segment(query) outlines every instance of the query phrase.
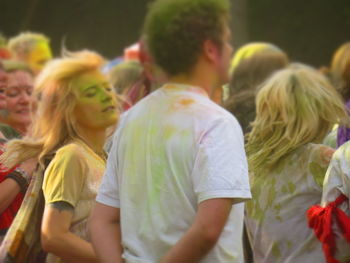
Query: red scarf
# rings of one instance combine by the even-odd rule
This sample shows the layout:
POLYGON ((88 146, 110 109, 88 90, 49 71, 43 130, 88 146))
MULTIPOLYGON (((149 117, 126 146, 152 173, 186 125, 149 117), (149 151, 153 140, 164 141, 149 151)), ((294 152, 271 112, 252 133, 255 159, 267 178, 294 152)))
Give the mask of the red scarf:
POLYGON ((326 207, 322 207, 318 205, 315 205, 308 209, 307 214, 309 227, 314 229, 315 234, 322 244, 323 251, 326 259, 328 263, 340 263, 334 257, 336 250, 335 234, 333 233, 332 224, 332 218, 334 214, 335 221, 338 225, 345 239, 350 243, 350 219, 342 210, 337 207, 342 203, 348 199, 345 195, 341 194, 334 202, 329 203, 326 207))

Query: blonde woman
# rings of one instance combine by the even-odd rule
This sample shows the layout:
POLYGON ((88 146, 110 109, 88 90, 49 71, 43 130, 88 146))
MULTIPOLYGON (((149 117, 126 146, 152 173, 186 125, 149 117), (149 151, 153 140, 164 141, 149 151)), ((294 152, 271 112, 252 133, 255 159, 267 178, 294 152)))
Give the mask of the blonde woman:
POLYGON ((342 101, 336 91, 322 75, 313 69, 302 65, 294 65, 276 73, 263 85, 257 96, 257 115, 252 125, 252 130, 248 137, 247 148, 248 160, 252 177, 252 186, 253 200, 248 203, 246 221, 254 256, 254 262, 265 263, 275 262, 312 263, 319 263, 326 262, 322 252, 321 245, 307 224, 306 211, 312 205, 320 202, 322 193, 322 182, 334 149, 319 144, 329 131, 333 124, 341 121, 346 115, 342 101))
POLYGON ((110 86, 99 70, 104 62, 100 56, 93 52, 83 51, 54 60, 48 64, 38 77, 34 92, 40 99, 37 106, 36 116, 34 120, 31 135, 21 140, 17 140, 10 143, 7 150, 3 156, 6 166, 10 167, 31 157, 37 157, 42 166, 47 156, 55 154, 45 171, 44 180, 42 187, 45 199, 45 206, 41 229, 41 240, 43 248, 49 253, 46 262, 97 262, 95 254, 89 241, 86 224, 105 168, 106 157, 103 147, 105 141, 107 128, 115 124, 118 117, 116 110, 116 100, 110 86))

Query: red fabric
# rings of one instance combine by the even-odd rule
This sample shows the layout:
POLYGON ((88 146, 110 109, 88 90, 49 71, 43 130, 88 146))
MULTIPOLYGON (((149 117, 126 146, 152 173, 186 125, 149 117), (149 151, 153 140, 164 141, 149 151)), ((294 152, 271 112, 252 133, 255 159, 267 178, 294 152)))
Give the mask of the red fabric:
MULTIPOLYGON (((10 226, 22 203, 24 197, 24 193, 19 192, 13 201, 9 206, 9 207, 4 210, 0 215, 0 232, 2 233, 7 230, 10 226)), ((0 168, 0 183, 4 181, 7 174, 11 173, 15 168, 15 167, 9 170, 5 170, 0 168)), ((0 154, 2 154, 2 151, 0 151, 0 154)))
POLYGON ((8 50, 4 48, 0 48, 0 59, 9 59, 11 58, 11 54, 8 50))
POLYGON ((125 111, 132 107, 135 104, 140 100, 146 96, 151 92, 151 83, 144 71, 143 75, 140 80, 135 83, 127 93, 126 96, 129 100, 123 104, 123 110, 125 111))
POLYGON ((309 227, 314 229, 315 234, 322 244, 324 254, 328 263, 339 263, 334 257, 336 250, 335 234, 333 233, 332 224, 332 220, 333 214, 335 220, 339 227, 345 239, 350 243, 350 218, 340 209, 336 207, 348 199, 345 195, 341 194, 334 202, 329 203, 326 207, 322 207, 318 205, 311 206, 307 212, 308 221, 309 227))

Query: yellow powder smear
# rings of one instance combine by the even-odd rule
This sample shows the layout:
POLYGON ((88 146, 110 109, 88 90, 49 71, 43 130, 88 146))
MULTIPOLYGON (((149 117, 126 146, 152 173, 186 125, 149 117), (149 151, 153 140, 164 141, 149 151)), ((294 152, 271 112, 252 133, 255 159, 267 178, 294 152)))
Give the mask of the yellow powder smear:
POLYGON ((185 98, 186 99, 182 99, 180 102, 180 104, 187 106, 195 102, 194 101, 193 99, 185 98))

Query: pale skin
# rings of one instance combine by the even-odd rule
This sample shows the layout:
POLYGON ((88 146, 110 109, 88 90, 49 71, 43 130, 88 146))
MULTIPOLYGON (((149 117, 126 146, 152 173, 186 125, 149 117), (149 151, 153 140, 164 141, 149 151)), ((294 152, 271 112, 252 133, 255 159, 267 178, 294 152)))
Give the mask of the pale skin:
POLYGON ((112 207, 96 202, 96 203, 90 217, 89 226, 91 237, 92 243, 95 249, 98 258, 100 262, 107 263, 123 263, 122 254, 123 250, 121 244, 120 212, 120 209, 112 207))
MULTIPOLYGON (((164 255, 160 259, 159 263, 191 263, 200 262, 215 245, 226 223, 232 207, 232 199, 222 198, 217 198, 204 201, 200 203, 193 223, 178 242, 164 255)), ((217 96, 217 89, 228 81, 228 70, 229 60, 222 57, 232 55, 232 47, 230 43, 230 31, 225 25, 226 31, 223 37, 223 47, 221 51, 211 40, 204 41, 202 48, 202 52, 198 58, 197 62, 190 72, 177 75, 169 78, 169 82, 172 82, 200 87, 206 91, 213 101, 217 96)), ((123 262, 121 256, 122 253, 120 239, 120 213, 119 209, 97 203, 91 217, 90 230, 94 247, 100 258, 100 262, 106 263, 113 262, 123 262)))
POLYGON ((82 262, 91 263, 98 262, 92 247, 90 243, 82 239, 70 232, 69 228, 70 228, 73 216, 74 208, 69 204, 65 202, 57 202, 52 204, 46 205, 44 212, 41 230, 41 239, 42 245, 45 251, 55 254, 65 261, 71 263, 78 263, 82 262))

